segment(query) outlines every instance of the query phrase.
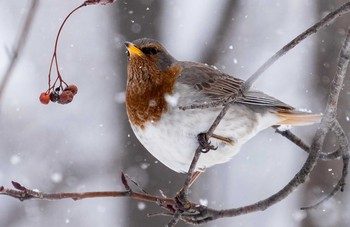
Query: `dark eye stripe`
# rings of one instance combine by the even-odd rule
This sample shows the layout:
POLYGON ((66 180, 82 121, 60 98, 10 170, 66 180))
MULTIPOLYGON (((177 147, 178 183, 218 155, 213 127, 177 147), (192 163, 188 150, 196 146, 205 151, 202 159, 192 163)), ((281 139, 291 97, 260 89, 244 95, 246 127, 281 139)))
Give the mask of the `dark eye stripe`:
POLYGON ((148 55, 146 54, 153 55, 154 55, 158 53, 160 51, 155 48, 151 47, 144 47, 146 48, 142 48, 141 50, 144 54, 148 55))

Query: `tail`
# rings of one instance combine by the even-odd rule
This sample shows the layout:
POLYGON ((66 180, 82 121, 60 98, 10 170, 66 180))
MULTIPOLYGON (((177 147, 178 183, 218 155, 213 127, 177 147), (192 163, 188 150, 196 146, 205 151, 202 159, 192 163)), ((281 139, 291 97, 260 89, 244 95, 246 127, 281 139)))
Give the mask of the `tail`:
POLYGON ((283 119, 283 120, 277 123, 277 125, 290 125, 297 126, 308 125, 316 123, 318 123, 321 121, 322 115, 320 114, 312 114, 304 112, 298 111, 288 111, 284 112, 277 112, 277 116, 283 119))

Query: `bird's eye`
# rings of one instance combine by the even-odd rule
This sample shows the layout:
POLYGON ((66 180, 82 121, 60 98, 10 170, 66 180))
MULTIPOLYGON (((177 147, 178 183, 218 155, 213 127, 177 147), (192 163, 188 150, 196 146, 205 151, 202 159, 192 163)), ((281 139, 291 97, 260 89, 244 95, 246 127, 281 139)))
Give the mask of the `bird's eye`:
POLYGON ((153 47, 144 47, 146 48, 142 48, 141 50, 144 54, 149 55, 154 55, 158 53, 159 51, 159 50, 153 47))

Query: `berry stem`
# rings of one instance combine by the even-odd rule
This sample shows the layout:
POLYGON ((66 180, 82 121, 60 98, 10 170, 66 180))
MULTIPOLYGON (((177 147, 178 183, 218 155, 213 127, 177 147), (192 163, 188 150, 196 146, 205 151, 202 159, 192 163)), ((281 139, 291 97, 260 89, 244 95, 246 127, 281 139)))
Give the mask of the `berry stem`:
POLYGON ((84 6, 85 6, 87 5, 85 1, 84 3, 72 10, 66 17, 63 21, 58 31, 55 42, 54 49, 54 53, 53 53, 49 69, 48 78, 48 84, 49 90, 52 88, 54 88, 57 81, 58 80, 60 80, 60 86, 62 89, 62 83, 66 85, 67 87, 67 83, 64 81, 63 80, 59 71, 59 66, 58 62, 57 53, 58 41, 63 27, 70 16, 76 11, 84 6), (55 64, 57 73, 57 77, 52 87, 51 84, 51 77, 52 67, 55 62, 55 64))

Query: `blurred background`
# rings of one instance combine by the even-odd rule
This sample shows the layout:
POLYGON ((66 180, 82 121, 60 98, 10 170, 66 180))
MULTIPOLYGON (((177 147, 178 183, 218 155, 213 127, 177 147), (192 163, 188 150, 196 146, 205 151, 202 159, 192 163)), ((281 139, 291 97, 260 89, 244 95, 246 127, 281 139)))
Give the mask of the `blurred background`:
MULTIPOLYGON (((38 101, 39 94, 47 89, 47 77, 57 31, 65 16, 82 2, 77 0, 67 1, 36 1, 33 22, 24 46, 12 73, 1 93, 0 108, 0 185, 11 187, 11 180, 17 181, 29 188, 34 188, 46 192, 73 192, 115 190, 123 190, 119 177, 121 169, 134 179, 149 193, 160 195, 159 190, 172 197, 181 187, 186 176, 173 172, 153 158, 136 139, 131 130, 126 115, 124 100, 126 73, 126 53, 124 42, 143 37, 158 39, 174 57, 180 60, 201 61, 215 66, 226 73, 246 79, 262 64, 285 44, 346 1, 258 0, 245 1, 175 0, 162 1, 158 0, 120 1, 104 6, 99 5, 84 7, 71 17, 62 31, 57 54, 63 79, 70 84, 77 84, 79 91, 72 103, 64 106, 51 103, 47 106, 38 101)), ((265 198, 281 189, 302 166, 307 157, 306 153, 268 128, 248 142, 231 162, 208 169, 193 186, 190 195, 191 200, 218 209, 233 208, 249 204, 265 198)), ((255 84, 257 88, 296 107, 319 113, 324 109, 330 81, 334 75, 339 51, 350 19, 348 15, 338 19, 335 23, 304 41, 269 68, 255 84)), ((21 202, 2 195, 1 199, 0 226, 12 227, 23 226, 86 226, 164 226, 170 218, 166 217, 147 218, 146 214, 162 211, 156 205, 124 198, 110 198, 90 199, 79 201, 65 200, 53 202, 43 201, 31 201, 21 202)), ((300 207, 315 203, 328 194, 340 178, 341 160, 325 162, 319 162, 307 182, 285 199, 267 210, 237 217, 222 219, 203 225, 207 227, 222 226, 350 226, 350 191, 348 187, 317 210, 301 211, 300 207)), ((3 76, 8 66, 32 2, 33 1, 0 1, 0 80, 4 80, 3 76)), ((349 136, 350 102, 350 82, 347 76, 340 99, 338 118, 349 136)), ((291 129, 310 143, 317 126, 291 129)), ((335 150, 337 146, 334 138, 328 137, 326 151, 335 150)), ((176 226, 189 226, 181 222, 176 226)))

